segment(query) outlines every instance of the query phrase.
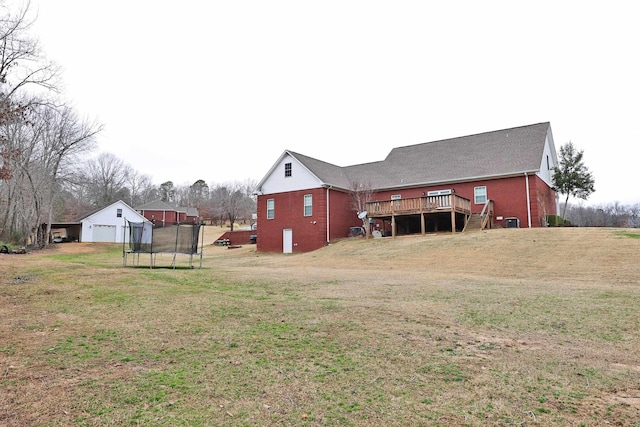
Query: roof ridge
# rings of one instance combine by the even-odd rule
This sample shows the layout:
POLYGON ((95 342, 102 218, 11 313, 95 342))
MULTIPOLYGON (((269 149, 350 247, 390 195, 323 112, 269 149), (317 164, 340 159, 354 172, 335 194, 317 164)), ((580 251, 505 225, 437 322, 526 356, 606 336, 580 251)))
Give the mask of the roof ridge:
POLYGON ((501 133, 507 131, 528 128, 541 125, 550 125, 549 121, 545 122, 541 122, 533 124, 512 127, 490 131, 486 131, 453 137, 446 138, 423 142, 422 143, 410 144, 402 146, 394 147, 388 154, 395 150, 409 147, 413 147, 422 145, 448 141, 467 138, 475 137, 488 134, 501 133))

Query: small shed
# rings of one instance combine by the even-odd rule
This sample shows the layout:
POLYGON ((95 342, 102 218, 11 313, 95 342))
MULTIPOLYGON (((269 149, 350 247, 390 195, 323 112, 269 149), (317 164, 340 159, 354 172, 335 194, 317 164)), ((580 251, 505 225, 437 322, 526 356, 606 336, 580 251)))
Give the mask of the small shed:
POLYGON ((80 242, 100 242, 119 243, 128 242, 129 234, 127 229, 128 221, 137 222, 150 222, 124 202, 119 200, 80 219, 81 227, 81 231, 80 242))

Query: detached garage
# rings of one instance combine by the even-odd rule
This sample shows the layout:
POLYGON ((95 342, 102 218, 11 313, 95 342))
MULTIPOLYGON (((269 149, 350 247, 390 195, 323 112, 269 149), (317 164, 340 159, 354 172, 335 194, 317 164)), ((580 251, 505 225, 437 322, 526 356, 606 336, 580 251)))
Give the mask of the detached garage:
POLYGON ((118 201, 106 207, 92 213, 80 219, 81 227, 81 236, 80 241, 85 242, 100 242, 117 243, 128 242, 127 221, 138 222, 150 222, 132 208, 122 201, 118 201))

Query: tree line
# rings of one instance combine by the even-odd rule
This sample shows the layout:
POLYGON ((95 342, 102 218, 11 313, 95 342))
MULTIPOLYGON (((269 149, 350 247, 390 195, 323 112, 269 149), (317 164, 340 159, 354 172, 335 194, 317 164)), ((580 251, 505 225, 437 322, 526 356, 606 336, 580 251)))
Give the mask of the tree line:
POLYGON ((0 238, 21 242, 41 223, 52 221, 56 210, 62 200, 60 196, 67 184, 78 180, 77 160, 94 147, 96 134, 103 128, 100 124, 81 119, 73 108, 64 102, 60 94, 60 69, 42 54, 37 40, 28 35, 32 22, 27 19, 28 6, 16 12, 10 10, 0 1, 0 238))
POLYGON ((622 204, 618 202, 589 206, 570 204, 564 204, 561 209, 566 212, 564 218, 571 226, 590 227, 608 227, 631 228, 640 228, 640 203, 628 205, 622 204))
POLYGON ((122 200, 134 209, 156 200, 161 200, 173 206, 197 208, 201 219, 212 224, 221 224, 230 223, 232 228, 236 222, 250 223, 256 210, 256 199, 253 193, 257 182, 249 179, 243 182, 209 183, 200 178, 192 184, 176 184, 172 181, 167 181, 158 185, 154 183, 151 176, 140 173, 124 161, 111 153, 102 153, 94 158, 87 160, 78 175, 80 179, 73 182, 67 182, 64 188, 63 195, 64 202, 61 206, 62 211, 57 213, 57 217, 69 221, 73 221, 94 210, 108 205, 118 200, 122 200))
MULTIPOLYGON (((61 89, 61 73, 59 67, 44 55, 37 40, 29 34, 33 21, 28 19, 29 4, 17 11, 11 10, 0 0, 0 240, 25 245, 29 242, 37 246, 46 243, 37 231, 42 224, 66 221, 74 221, 91 212, 120 199, 134 208, 159 198, 175 205, 198 208, 201 215, 213 222, 251 220, 251 213, 255 212, 255 200, 252 194, 253 182, 207 185, 202 179, 190 185, 175 186, 171 181, 156 186, 150 176, 141 174, 113 154, 103 153, 94 158, 88 157, 96 147, 96 137, 104 127, 100 123, 84 119, 65 101, 61 89)), ((49 228, 43 235, 49 235, 49 228)))

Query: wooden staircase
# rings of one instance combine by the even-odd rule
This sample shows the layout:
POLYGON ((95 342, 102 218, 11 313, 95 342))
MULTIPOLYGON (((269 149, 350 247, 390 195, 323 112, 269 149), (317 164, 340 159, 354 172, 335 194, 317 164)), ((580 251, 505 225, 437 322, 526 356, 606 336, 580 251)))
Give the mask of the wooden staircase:
POLYGON ((493 205, 493 201, 487 200, 483 208, 481 213, 472 213, 469 217, 462 231, 480 231, 486 228, 493 228, 493 216, 494 212, 493 205))
POLYGON ((472 213, 463 230, 464 231, 480 231, 482 230, 483 218, 480 214, 476 213, 472 213))

